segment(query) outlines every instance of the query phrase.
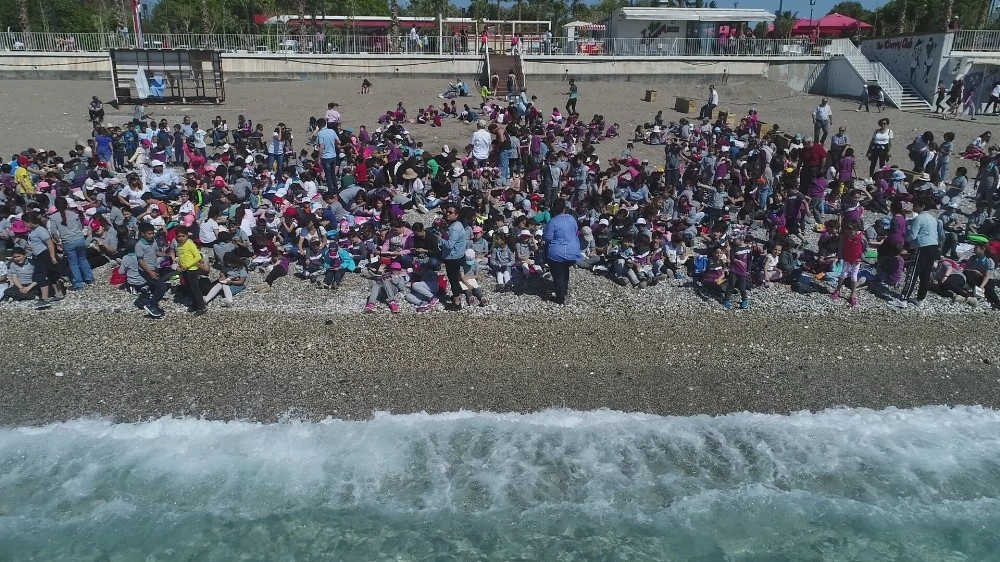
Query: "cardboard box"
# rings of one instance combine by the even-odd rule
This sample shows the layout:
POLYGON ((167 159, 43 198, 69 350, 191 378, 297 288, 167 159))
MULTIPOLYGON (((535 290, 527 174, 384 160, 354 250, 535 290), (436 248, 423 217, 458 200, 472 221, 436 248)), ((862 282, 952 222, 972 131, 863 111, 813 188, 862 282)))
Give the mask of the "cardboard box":
POLYGON ((775 136, 774 141, 775 146, 780 150, 788 149, 789 145, 793 142, 794 138, 793 136, 786 133, 782 133, 775 136))
POLYGON ((675 110, 681 113, 697 113, 700 109, 699 101, 695 99, 678 97, 675 101, 675 110))

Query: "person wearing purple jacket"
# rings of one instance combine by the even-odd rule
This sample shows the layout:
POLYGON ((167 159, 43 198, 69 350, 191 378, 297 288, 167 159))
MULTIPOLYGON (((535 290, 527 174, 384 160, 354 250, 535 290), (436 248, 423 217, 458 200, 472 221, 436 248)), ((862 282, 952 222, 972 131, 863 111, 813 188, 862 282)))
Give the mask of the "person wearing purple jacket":
POLYGON ((569 283, 569 269, 580 259, 580 245, 576 219, 570 214, 566 212, 566 203, 564 199, 558 197, 553 203, 550 211, 553 218, 546 226, 543 237, 546 244, 546 253, 553 280, 555 295, 553 302, 560 305, 564 305, 569 283))
POLYGON ((752 247, 743 239, 736 239, 731 242, 730 257, 730 272, 725 290, 723 306, 728 310, 732 308, 731 297, 734 288, 739 291, 741 299, 740 309, 749 309, 750 303, 747 293, 749 275, 752 256, 752 247))

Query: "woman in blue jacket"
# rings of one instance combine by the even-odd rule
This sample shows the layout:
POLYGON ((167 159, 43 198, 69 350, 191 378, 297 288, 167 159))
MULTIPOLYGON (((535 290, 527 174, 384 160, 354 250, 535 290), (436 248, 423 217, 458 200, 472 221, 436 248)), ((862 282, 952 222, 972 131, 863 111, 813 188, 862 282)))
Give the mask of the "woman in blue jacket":
POLYGON ((546 226, 544 233, 544 239, 546 243, 546 253, 553 280, 555 295, 554 302, 560 305, 564 304, 569 282, 569 270, 580 258, 580 245, 575 217, 566 211, 566 201, 558 197, 553 203, 550 211, 553 218, 546 226))

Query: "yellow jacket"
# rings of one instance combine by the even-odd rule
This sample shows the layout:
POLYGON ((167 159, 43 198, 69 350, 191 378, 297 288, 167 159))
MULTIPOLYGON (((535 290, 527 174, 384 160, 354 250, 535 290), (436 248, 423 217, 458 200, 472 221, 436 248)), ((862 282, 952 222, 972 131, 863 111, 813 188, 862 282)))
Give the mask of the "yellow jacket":
POLYGON ((198 270, 203 258, 196 244, 189 239, 179 246, 177 252, 178 263, 181 271, 189 271, 198 270))
POLYGON ((19 167, 15 170, 14 177, 20 194, 25 195, 31 195, 35 194, 35 187, 33 183, 29 172, 23 167, 19 167))

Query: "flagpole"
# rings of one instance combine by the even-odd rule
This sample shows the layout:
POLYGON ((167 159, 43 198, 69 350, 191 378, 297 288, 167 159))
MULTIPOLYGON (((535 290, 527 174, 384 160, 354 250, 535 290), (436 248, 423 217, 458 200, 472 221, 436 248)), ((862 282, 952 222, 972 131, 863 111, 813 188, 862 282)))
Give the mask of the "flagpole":
POLYGON ((141 4, 140 0, 132 0, 133 18, 135 37, 135 48, 142 49, 144 45, 142 37, 141 20, 141 4))

